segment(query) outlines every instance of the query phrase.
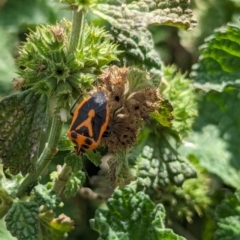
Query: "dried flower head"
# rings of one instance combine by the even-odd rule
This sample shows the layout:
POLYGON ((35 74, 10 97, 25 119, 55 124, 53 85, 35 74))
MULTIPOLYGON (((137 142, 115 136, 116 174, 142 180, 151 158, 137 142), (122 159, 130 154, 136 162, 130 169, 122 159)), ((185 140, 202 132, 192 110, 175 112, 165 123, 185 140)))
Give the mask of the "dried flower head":
POLYGON ((100 85, 98 88, 106 93, 109 102, 110 114, 110 123, 108 127, 109 133, 109 137, 103 138, 102 143, 108 147, 109 151, 114 153, 119 150, 125 150, 135 144, 137 139, 137 134, 144 121, 146 121, 150 118, 149 114, 157 110, 161 101, 164 100, 158 95, 158 90, 152 83, 150 78, 146 72, 137 69, 124 67, 119 69, 117 66, 111 66, 104 71, 99 77, 100 85))

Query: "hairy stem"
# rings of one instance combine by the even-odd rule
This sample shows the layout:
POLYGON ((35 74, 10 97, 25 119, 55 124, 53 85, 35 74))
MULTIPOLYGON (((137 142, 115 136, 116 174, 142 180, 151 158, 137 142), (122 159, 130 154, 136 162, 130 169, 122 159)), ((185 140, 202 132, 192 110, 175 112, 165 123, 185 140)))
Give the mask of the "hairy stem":
POLYGON ((65 164, 64 163, 63 167, 58 169, 59 174, 57 179, 56 179, 52 188, 55 192, 57 196, 60 196, 62 193, 69 178, 70 174, 72 170, 71 167, 70 167, 65 164))
MULTIPOLYGON (((72 26, 70 39, 69 46, 69 53, 74 53, 82 43, 83 33, 84 21, 85 17, 84 10, 76 11, 75 9, 73 12, 72 26)), ((56 180, 52 189, 55 191, 58 196, 62 193, 64 189, 69 177, 72 170, 70 166, 69 168, 65 163, 63 167, 59 172, 60 172, 57 180, 56 180)))
POLYGON ((51 161, 53 157, 57 152, 57 146, 61 135, 61 131, 63 123, 60 118, 60 117, 55 115, 52 122, 52 125, 48 141, 48 143, 46 143, 45 147, 40 157, 36 168, 36 172, 32 174, 29 174, 24 180, 19 187, 18 191, 16 195, 20 198, 24 195, 29 186, 31 186, 36 183, 38 179, 42 174, 48 166, 51 161))
MULTIPOLYGON (((26 191, 29 187, 34 185, 45 170, 48 166, 51 161, 51 160, 56 153, 57 151, 57 145, 59 141, 62 127, 63 123, 58 116, 54 116, 49 137, 48 142, 45 147, 40 157, 37 165, 36 172, 32 174, 29 174, 23 181, 19 187, 17 194, 16 194, 19 198, 23 196, 26 192, 26 191)), ((84 15, 85 15, 83 10, 82 10, 78 12, 77 11, 73 11, 73 20, 71 33, 69 45, 69 51, 70 53, 74 53, 80 44, 82 44, 82 38, 84 22, 84 15)))
POLYGON ((83 10, 78 11, 80 12, 74 11, 73 12, 72 28, 71 33, 69 47, 69 53, 74 53, 78 47, 79 46, 82 44, 83 31, 84 23, 84 17, 85 15, 83 10))

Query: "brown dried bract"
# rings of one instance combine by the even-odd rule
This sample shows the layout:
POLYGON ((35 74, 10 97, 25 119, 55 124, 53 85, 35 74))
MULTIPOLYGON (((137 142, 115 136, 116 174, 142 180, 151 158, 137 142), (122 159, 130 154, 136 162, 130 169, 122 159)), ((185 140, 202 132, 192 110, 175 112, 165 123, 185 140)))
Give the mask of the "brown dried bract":
POLYGON ((25 79, 23 78, 13 78, 13 84, 14 82, 13 87, 13 89, 18 90, 20 90, 25 81, 25 79))
POLYGON ((58 26, 50 26, 50 29, 53 34, 55 38, 58 42, 62 42, 64 38, 65 32, 65 28, 60 25, 56 25, 58 26))
POLYGON ((99 79, 101 82, 99 89, 105 92, 108 98, 109 102, 110 112, 114 113, 114 111, 115 111, 123 106, 124 102, 125 84, 126 86, 127 80, 127 76, 128 68, 124 67, 125 68, 119 68, 115 66, 111 66, 113 67, 110 67, 102 73, 99 77, 99 79))
MULTIPOLYGON (((102 73, 99 77, 100 84, 97 90, 104 91, 108 99, 110 111, 110 119, 108 128, 109 136, 105 138, 102 138, 102 143, 108 147, 109 151, 113 153, 119 150, 123 150, 125 151, 136 143, 138 132, 143 122, 148 120, 150 112, 156 111, 160 103, 163 99, 159 96, 157 88, 151 86, 151 84, 145 84, 146 87, 134 91, 134 89, 129 89, 129 86, 135 85, 130 83, 131 79, 129 79, 128 73, 131 69, 126 67, 120 68, 116 66, 111 66, 102 73)), ((146 75, 146 81, 150 81, 148 76, 146 75)), ((144 71, 143 74, 146 74, 144 71)))

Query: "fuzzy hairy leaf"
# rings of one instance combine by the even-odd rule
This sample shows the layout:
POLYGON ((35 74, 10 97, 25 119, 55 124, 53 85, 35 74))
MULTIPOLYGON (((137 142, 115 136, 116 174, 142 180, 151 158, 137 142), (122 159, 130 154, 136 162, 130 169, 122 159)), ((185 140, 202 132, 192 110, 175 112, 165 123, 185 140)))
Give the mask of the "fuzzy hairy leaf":
POLYGON ((173 233, 172 229, 165 228, 164 223, 165 213, 164 209, 162 205, 155 205, 144 192, 136 192, 128 186, 122 190, 116 189, 112 197, 107 202, 108 210, 98 209, 95 214, 95 219, 91 219, 90 222, 92 228, 99 232, 100 235, 99 240, 111 239, 122 239, 126 240, 149 239, 153 240, 157 239, 176 240, 183 240, 184 238, 177 235, 173 233))
POLYGON ((93 12, 109 22, 112 26, 111 33, 118 44, 120 49, 124 51, 121 58, 126 65, 138 65, 143 69, 147 69, 152 73, 161 76, 161 61, 158 54, 154 48, 154 45, 151 33, 147 28, 153 25, 168 25, 186 29, 191 29, 197 24, 192 18, 192 13, 189 7, 189 1, 184 0, 180 1, 162 1, 154 0, 150 1, 144 0, 139 1, 133 1, 127 5, 124 1, 119 1, 116 5, 116 1, 108 1, 109 4, 98 4, 96 9, 93 10, 93 12))
POLYGON ((68 168, 69 166, 71 170, 70 172, 65 186, 64 195, 67 197, 71 197, 75 196, 78 192, 79 188, 81 188, 84 183, 86 179, 86 175, 85 174, 82 170, 83 166, 82 160, 82 156, 80 157, 74 154, 69 154, 71 155, 67 155, 64 159, 64 161, 68 168))
POLYGON ((192 85, 192 81, 189 80, 186 76, 186 74, 181 74, 178 70, 176 66, 172 65, 173 66, 164 67, 163 71, 164 75, 164 79, 168 82, 160 84, 160 92, 163 97, 169 100, 171 104, 173 109, 172 114, 173 118, 171 122, 172 122, 172 129, 178 134, 181 139, 185 138, 192 130, 192 126, 197 115, 196 94, 192 85))
POLYGON ((12 206, 10 210, 8 212, 5 218, 7 228, 11 233, 13 236, 17 237, 18 240, 27 240, 25 239, 34 240, 38 240, 39 223, 38 218, 38 212, 39 206, 37 203, 33 202, 15 202, 12 206))
POLYGON ((0 189, 4 189, 8 194, 8 195, 12 196, 16 196, 20 182, 22 182, 23 178, 24 178, 22 174, 20 173, 16 175, 13 177, 9 178, 5 176, 7 172, 8 175, 8 170, 6 171, 3 166, 3 164, 0 164, 0 189))
POLYGON ((39 205, 37 202, 15 202, 12 207, 7 214, 5 219, 7 228, 13 236, 16 236, 18 240, 27 240, 25 239, 33 240, 37 240, 41 239, 46 240, 60 240, 65 239, 65 234, 71 230, 73 226, 73 222, 70 218, 63 214, 56 218, 54 211, 50 210, 43 206, 41 208, 39 205), (41 211, 39 213, 39 206, 41 211))
POLYGON ((192 74, 195 82, 195 86, 204 90, 205 91, 215 90, 218 91, 223 91, 225 87, 230 86, 240 87, 240 74, 238 65, 240 58, 240 43, 239 39, 240 33, 240 29, 238 26, 228 25, 227 27, 223 27, 215 31, 215 33, 205 40, 205 44, 201 48, 201 55, 198 63, 193 67, 192 74))
POLYGON ((47 98, 36 95, 32 90, 29 90, 3 98, 0 102, 0 156, 2 159, 5 168, 9 168, 12 174, 16 174, 20 172, 24 175, 31 172, 34 172, 35 168, 35 162, 37 158, 39 147, 39 143, 42 130, 46 129, 47 123, 47 117, 46 113, 47 107, 47 98))
MULTIPOLYGON (((225 92, 219 92, 211 91, 204 96, 199 110, 199 116, 195 124, 195 129, 198 131, 203 131, 204 134, 200 134, 201 140, 193 136, 193 140, 197 140, 196 145, 196 154, 200 154, 199 157, 200 164, 204 164, 208 171, 215 173, 222 179, 225 184, 236 187, 238 188, 240 181, 239 175, 240 171, 240 165, 239 161, 240 155, 239 147, 240 143, 239 134, 240 136, 239 118, 240 114, 239 107, 239 91, 231 88, 229 89, 225 89, 225 92), (218 130, 212 128, 203 130, 206 125, 214 125, 218 130), (211 130, 211 134, 206 132, 211 130)), ((194 154, 194 147, 193 149, 192 148, 194 154)))
POLYGON ((215 216, 215 220, 217 227, 214 237, 215 240, 236 240, 240 239, 240 207, 239 209, 240 203, 240 191, 238 190, 234 193, 236 194, 231 194, 226 197, 227 198, 223 200, 221 204, 216 207, 215 216))
MULTIPOLYGON (((192 178, 196 177, 196 173, 190 163, 176 152, 166 141, 163 135, 158 138, 162 140, 160 145, 158 141, 153 134, 150 133, 136 150, 136 152, 140 151, 137 157, 137 166, 136 166, 138 174, 138 184, 140 188, 143 186, 148 186, 150 191, 152 191, 156 188, 162 187, 166 187, 170 183, 177 186, 181 186, 186 179, 192 178)), ((135 152, 130 158, 135 157, 136 157, 135 152)))
POLYGON ((122 0, 122 5, 117 6, 114 1, 113 5, 109 4, 101 4, 97 5, 97 9, 101 12, 95 12, 108 21, 115 27, 128 30, 133 29, 147 28, 148 26, 155 25, 164 25, 175 26, 184 29, 191 29, 196 26, 196 21, 192 19, 192 11, 189 9, 190 1, 184 0, 165 1, 153 0, 152 1, 146 0, 142 0, 138 1, 133 1, 128 4, 123 4, 126 2, 122 0))
POLYGON ((34 195, 35 195, 34 199, 39 205, 39 206, 43 205, 47 207, 49 209, 53 209, 57 207, 60 203, 61 201, 59 197, 50 189, 52 188, 48 189, 45 185, 39 184, 34 188, 34 195))
POLYGON ((65 187, 64 194, 67 197, 72 197, 76 195, 78 191, 79 188, 81 188, 85 181, 86 177, 85 173, 81 171, 79 171, 75 173, 72 172, 71 175, 70 175, 65 187))
POLYGON ((167 212, 168 217, 172 218, 176 218, 182 220, 186 219, 189 222, 193 222, 193 218, 196 214, 201 217, 208 211, 209 206, 212 201, 210 197, 209 183, 210 181, 205 169, 200 166, 198 159, 192 156, 188 158, 195 168, 197 174, 197 178, 189 179, 180 187, 170 184, 165 188, 156 189, 151 195, 151 199, 155 202, 159 202, 163 204, 167 212))
POLYGON ((69 151, 73 149, 74 147, 73 143, 71 142, 67 136, 67 134, 65 134, 65 136, 64 134, 58 143, 58 150, 61 151, 69 151))
POLYGON ((69 154, 71 155, 67 155, 64 159, 64 163, 65 162, 67 166, 70 166, 73 172, 76 173, 80 170, 81 170, 83 166, 81 157, 80 157, 75 154, 69 154))
POLYGON ((100 166, 101 162, 102 163, 101 159, 102 161, 102 155, 97 151, 88 151, 84 153, 85 157, 86 155, 88 159, 96 166, 100 166))
POLYGON ((154 43, 151 34, 146 28, 145 31, 129 30, 129 31, 116 28, 112 28, 110 33, 111 33, 115 41, 119 44, 119 49, 123 51, 123 53, 119 55, 119 59, 121 59, 121 63, 131 66, 137 66, 142 69, 147 69, 150 73, 160 77, 161 73, 162 63, 160 58, 154 47, 154 43))

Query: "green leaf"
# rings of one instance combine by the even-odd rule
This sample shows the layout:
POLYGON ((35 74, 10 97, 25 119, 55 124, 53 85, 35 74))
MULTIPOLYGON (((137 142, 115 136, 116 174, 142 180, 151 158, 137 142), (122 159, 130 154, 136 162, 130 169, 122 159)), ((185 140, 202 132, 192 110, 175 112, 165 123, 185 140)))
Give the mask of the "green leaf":
POLYGON ((17 240, 17 238, 11 236, 10 232, 6 229, 5 223, 3 219, 1 219, 0 222, 0 239, 7 240, 17 240))
POLYGON ((196 121, 195 128, 199 133, 201 135, 193 135, 193 148, 190 150, 194 153, 194 144, 196 144, 196 153, 202 166, 206 167, 209 171, 216 174, 222 179, 225 184, 238 188, 240 179, 240 165, 239 161, 240 155, 239 147, 240 143, 240 134, 239 117, 240 113, 239 104, 239 91, 235 89, 229 88, 222 92, 218 92, 212 91, 208 93, 203 97, 199 111, 199 116, 196 121), (212 127, 204 129, 206 125, 214 125, 216 129, 212 127))
POLYGON ((146 0, 139 1, 135 1, 128 4, 118 6, 114 1, 113 5, 107 4, 98 4, 97 9, 101 12, 93 11, 111 23, 114 27, 118 27, 120 29, 125 29, 129 31, 131 29, 135 29, 146 28, 152 25, 165 25, 178 27, 184 29, 193 29, 196 25, 196 21, 192 19, 192 12, 189 8, 190 2, 188 1, 161 1, 161 2, 154 0, 150 2, 146 0))
POLYGON ((236 240, 240 239, 240 207, 239 209, 240 203, 240 192, 238 189, 234 194, 230 194, 223 200, 221 204, 216 207, 215 216, 215 220, 217 227, 214 237, 215 240, 236 240))
POLYGON ((39 206, 43 205, 47 207, 49 209, 53 209, 57 207, 61 203, 61 199, 57 196, 51 188, 48 189, 47 186, 40 184, 38 184, 34 189, 34 199, 38 204, 39 206))
MULTIPOLYGON (((163 71, 164 75, 164 79, 168 82, 163 82, 160 86, 160 92, 163 97, 169 100, 172 106, 173 110, 171 114, 168 118, 173 116, 171 130, 173 130, 179 135, 181 139, 185 138, 192 130, 192 126, 197 115, 197 111, 196 96, 195 90, 192 85, 192 81, 186 77, 186 74, 181 74, 178 70, 176 66, 172 65, 173 66, 164 67, 163 71)), ((160 108, 160 115, 162 115, 161 112, 161 105, 160 108)))
POLYGON ((195 86, 206 91, 214 90, 219 91, 223 91, 225 87, 229 86, 240 87, 240 74, 239 70, 240 50, 240 43, 239 39, 240 35, 240 29, 238 26, 228 25, 227 27, 223 27, 215 31, 215 33, 205 40, 205 44, 201 48, 201 55, 198 63, 193 67, 192 74, 195 82, 195 86))
POLYGON ((66 233, 70 232, 72 230, 73 226, 73 222, 69 217, 64 214, 59 215, 56 219, 55 214, 52 210, 49 210, 45 208, 41 208, 40 211, 39 215, 40 227, 40 231, 39 235, 42 240, 61 240, 66 239, 66 233))
MULTIPOLYGON (((68 168, 69 166, 70 168, 69 173, 66 179, 66 183, 65 187, 64 194, 66 197, 71 197, 75 196, 78 193, 79 187, 80 189, 85 182, 86 178, 85 172, 81 171, 83 167, 82 156, 78 156, 73 153, 74 154, 67 155, 64 159, 64 161, 68 168)), ((57 174, 56 179, 58 179, 58 175, 57 174)))
POLYGON ((173 108, 169 101, 168 100, 164 100, 160 105, 158 111, 157 111, 150 113, 150 116, 163 126, 166 127, 171 127, 173 118, 173 113, 172 115, 173 108))
POLYGON ((76 173, 80 170, 82 169, 83 165, 82 161, 82 157, 75 155, 77 154, 71 153, 73 154, 68 155, 64 158, 64 162, 65 162, 67 166, 70 166, 73 172, 76 173))
POLYGON ((18 240, 37 240, 41 239, 46 240, 60 240, 65 239, 66 233, 70 231, 73 226, 73 222, 70 218, 63 214, 56 218, 55 217, 55 213, 51 210, 44 206, 39 207, 38 203, 34 202, 15 202, 12 207, 7 214, 5 219, 7 228, 13 236, 16 236, 18 240))
POLYGON ((77 193, 79 188, 81 188, 85 181, 86 177, 85 173, 81 171, 76 172, 78 173, 73 173, 72 171, 71 175, 70 175, 65 187, 64 194, 67 197, 72 197, 76 195, 77 193))
POLYGON ((4 167, 10 169, 10 173, 15 174, 19 173, 21 171, 23 175, 35 171, 35 162, 37 158, 39 147, 39 143, 42 130, 46 130, 47 122, 46 109, 47 111, 47 97, 40 98, 40 95, 36 95, 30 90, 28 90, 23 92, 8 96, 4 98, 0 101, 0 156, 3 160, 4 167))
POLYGON ((168 25, 186 29, 192 29, 196 24, 195 20, 192 19, 192 13, 189 7, 189 3, 186 1, 175 1, 171 2, 167 1, 150 1, 143 0, 141 1, 133 1, 127 5, 124 1, 115 2, 108 1, 109 4, 99 4, 91 11, 107 21, 112 25, 111 33, 115 40, 119 45, 119 49, 125 52, 118 58, 122 59, 122 62, 128 65, 138 65, 140 68, 149 70, 153 74, 161 76, 161 66, 162 64, 158 54, 154 47, 154 44, 151 33, 148 29, 149 26, 158 25, 168 25))
POLYGON ((205 169, 200 166, 198 159, 190 155, 189 159, 191 163, 195 167, 197 178, 189 179, 180 187, 170 184, 164 188, 155 188, 155 190, 151 195, 151 199, 158 202, 162 203, 165 207, 168 217, 171 219, 187 220, 191 224, 193 221, 195 216, 203 217, 207 212, 212 201, 210 194, 212 190, 209 189, 210 179, 208 174, 205 169))
MULTIPOLYGON (((203 128, 201 132, 195 132, 186 140, 185 144, 180 147, 179 151, 183 154, 187 156, 191 156, 192 155, 196 156, 199 160, 201 166, 202 166, 210 172, 216 175, 226 184, 233 187, 238 188, 240 184, 240 167, 234 167, 231 161, 231 153, 229 152, 227 143, 220 137, 220 132, 217 126, 212 125, 208 125, 203 128)), ((238 164, 238 159, 235 160, 235 165, 238 164)))
POLYGON ((197 176, 192 165, 177 152, 171 147, 163 135, 159 132, 159 137, 160 141, 155 138, 154 134, 150 133, 145 138, 143 142, 138 147, 129 157, 137 160, 136 165, 138 176, 138 184, 141 189, 144 186, 149 186, 149 191, 153 191, 156 188, 162 187, 166 187, 170 183, 177 186, 181 186, 186 179, 193 178, 197 176), (140 154, 135 154, 138 152, 140 154))
POLYGON ((160 239, 171 240, 183 240, 184 238, 177 235, 173 233, 172 229, 165 228, 164 223, 165 213, 164 209, 162 205, 155 205, 144 192, 136 192, 129 187, 122 190, 118 189, 115 190, 112 197, 107 202, 108 210, 98 209, 95 214, 95 219, 90 219, 90 224, 92 228, 99 232, 100 236, 97 240, 111 240, 116 239, 132 240, 147 239, 156 240, 160 239))
POLYGON ((27 240, 25 239, 34 240, 38 240, 39 224, 38 217, 38 213, 39 205, 35 202, 15 202, 12 206, 12 207, 8 212, 5 218, 7 228, 11 233, 13 236, 17 237, 18 240, 27 240))
POLYGON ((83 154, 96 166, 100 166, 100 165, 102 162, 102 156, 98 151, 94 152, 96 151, 88 151, 83 154))
POLYGON ((134 29, 136 30, 131 29, 127 30, 115 28, 112 28, 110 32, 114 39, 119 45, 119 48, 123 53, 119 55, 119 59, 121 59, 121 63, 130 66, 136 66, 144 70, 148 70, 151 74, 156 76, 160 79, 162 72, 161 70, 162 66, 162 62, 159 55, 155 49, 153 40, 150 31, 146 29, 134 29))
POLYGON ((74 149, 74 145, 73 144, 69 139, 67 136, 67 134, 65 134, 65 136, 64 134, 58 143, 58 150, 61 151, 70 151, 74 149))
POLYGON ((23 176, 20 173, 14 176, 11 176, 11 178, 7 178, 6 179, 5 174, 8 174, 8 171, 4 171, 3 165, 1 163, 0 165, 0 188, 2 188, 11 196, 16 196, 17 190, 18 192, 19 183, 23 180, 23 176))

